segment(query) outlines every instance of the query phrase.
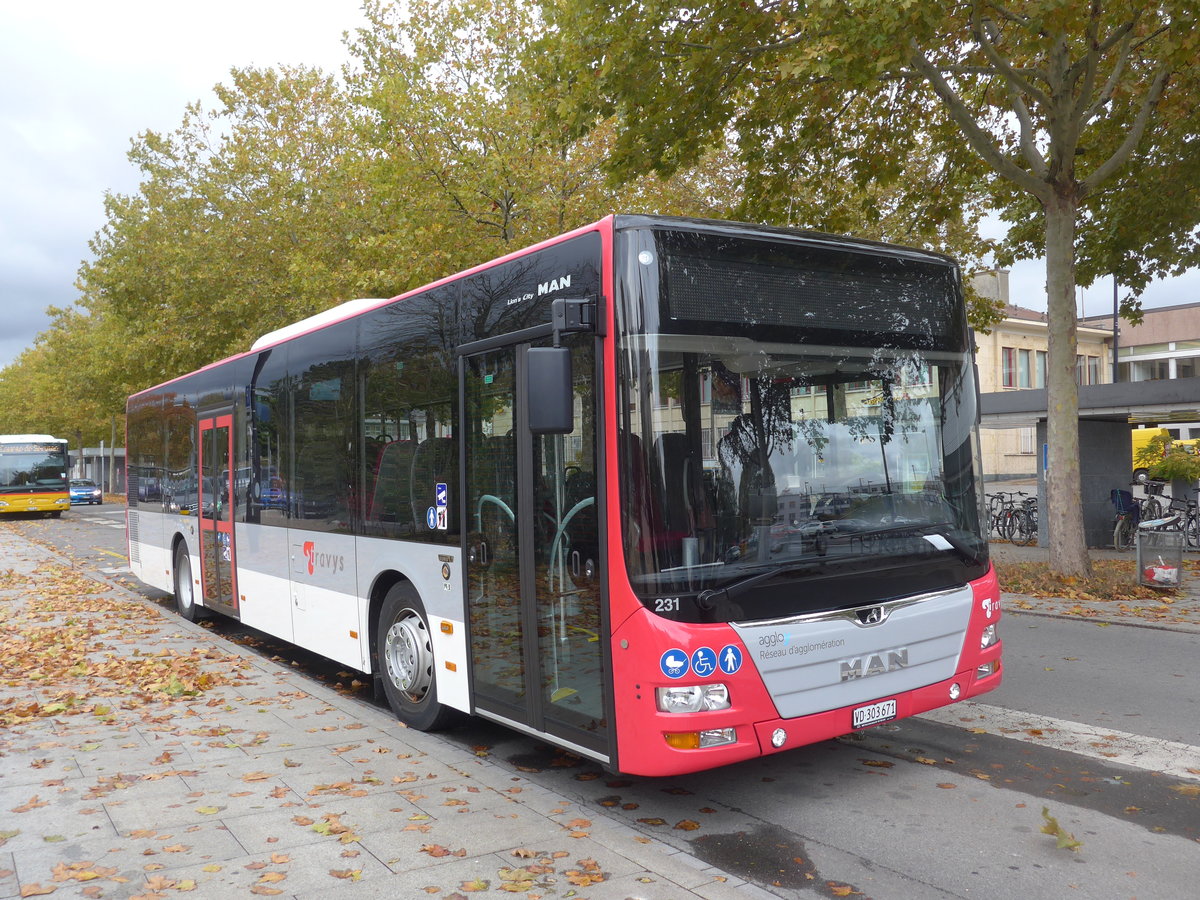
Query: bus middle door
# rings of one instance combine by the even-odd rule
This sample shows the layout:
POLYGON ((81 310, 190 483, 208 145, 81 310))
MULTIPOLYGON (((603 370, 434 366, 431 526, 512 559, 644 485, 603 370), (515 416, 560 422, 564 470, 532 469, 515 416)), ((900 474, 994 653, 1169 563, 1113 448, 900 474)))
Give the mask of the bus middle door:
POLYGON ((233 430, 231 413, 199 420, 199 446, 200 476, 198 488, 198 516, 200 528, 200 552, 203 605, 237 618, 239 607, 236 583, 236 554, 233 517, 234 503, 233 430))

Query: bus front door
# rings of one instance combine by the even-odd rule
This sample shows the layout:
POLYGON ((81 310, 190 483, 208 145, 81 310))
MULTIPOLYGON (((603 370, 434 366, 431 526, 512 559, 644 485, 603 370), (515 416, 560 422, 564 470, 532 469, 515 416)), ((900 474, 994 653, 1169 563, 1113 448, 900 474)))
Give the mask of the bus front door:
POLYGON ((199 425, 200 478, 198 488, 198 514, 200 529, 200 552, 202 593, 204 605, 235 617, 239 614, 236 586, 236 556, 233 521, 234 495, 233 438, 232 415, 227 414, 200 420, 199 425))
POLYGON ((561 745, 606 762, 610 757, 608 664, 600 587, 600 543, 597 515, 593 337, 579 334, 565 340, 572 349, 576 410, 574 432, 566 435, 532 435, 521 403, 527 343, 464 357, 465 547, 474 711, 528 731, 548 735, 561 745))

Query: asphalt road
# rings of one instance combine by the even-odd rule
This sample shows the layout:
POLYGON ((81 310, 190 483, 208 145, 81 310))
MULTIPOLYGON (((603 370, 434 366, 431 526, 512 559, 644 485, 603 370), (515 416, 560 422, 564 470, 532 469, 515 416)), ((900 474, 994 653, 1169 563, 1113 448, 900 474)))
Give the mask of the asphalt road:
POLYGON ((1200 683, 1195 672, 1200 655, 1200 635, 1186 632, 1124 626, 1101 626, 1088 622, 1009 614, 1004 633, 1007 669, 1005 683, 985 699, 990 704, 1200 746, 1200 683))
MULTIPOLYGON (((669 779, 614 776, 531 739, 478 720, 447 733, 443 739, 510 765, 514 772, 625 819, 630 827, 689 851, 782 897, 967 898, 1175 898, 1194 895, 1200 868, 1200 713, 1195 672, 1200 636, 1189 633, 1006 613, 1004 624, 1006 682, 974 708, 961 704, 939 716, 885 724, 862 734, 711 772, 669 779)), ((124 576, 124 509, 108 505, 76 508, 59 520, 24 520, 22 532, 168 606, 168 598, 124 576)), ((327 682, 346 678, 335 666, 227 622, 215 626, 226 638, 284 660, 327 682)))

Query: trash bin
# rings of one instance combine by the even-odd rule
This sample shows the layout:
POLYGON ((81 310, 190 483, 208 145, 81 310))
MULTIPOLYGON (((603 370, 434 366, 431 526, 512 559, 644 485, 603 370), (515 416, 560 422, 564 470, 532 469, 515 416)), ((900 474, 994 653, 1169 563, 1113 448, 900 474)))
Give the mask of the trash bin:
POLYGON ((1143 527, 1139 527, 1136 538, 1136 562, 1137 584, 1157 588, 1176 588, 1180 586, 1185 538, 1183 531, 1166 531, 1143 527))

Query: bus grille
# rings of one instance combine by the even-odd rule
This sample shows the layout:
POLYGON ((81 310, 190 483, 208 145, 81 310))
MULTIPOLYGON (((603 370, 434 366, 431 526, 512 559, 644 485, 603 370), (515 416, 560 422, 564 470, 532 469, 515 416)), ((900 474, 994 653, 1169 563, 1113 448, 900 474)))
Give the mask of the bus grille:
POLYGON ((137 511, 128 511, 128 529, 130 562, 140 564, 139 519, 137 511))

